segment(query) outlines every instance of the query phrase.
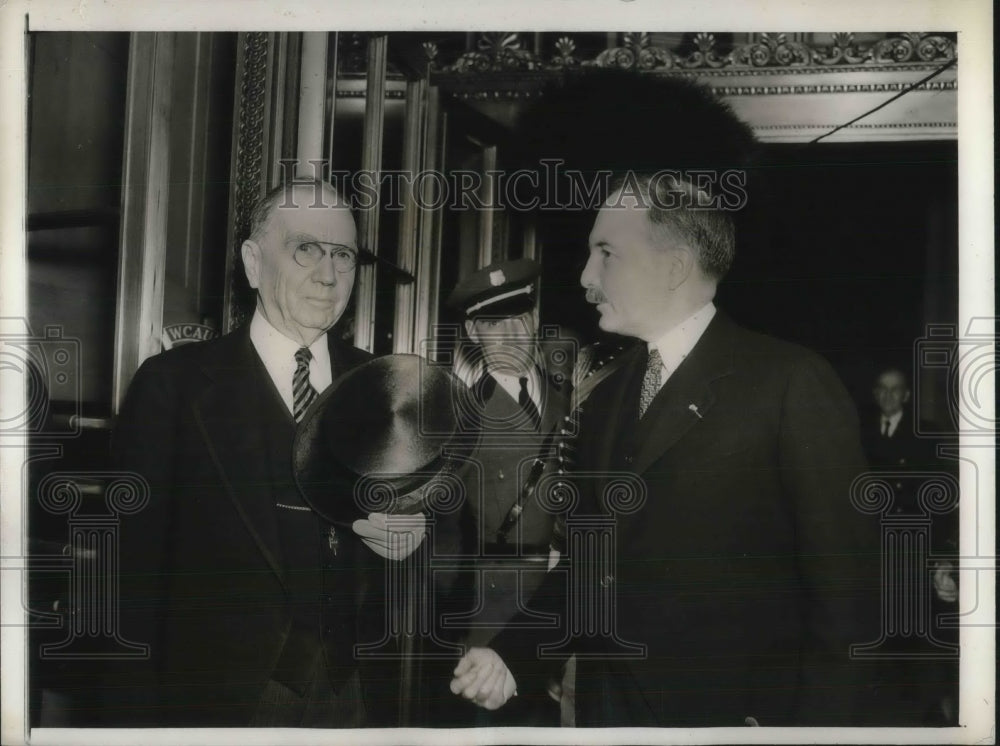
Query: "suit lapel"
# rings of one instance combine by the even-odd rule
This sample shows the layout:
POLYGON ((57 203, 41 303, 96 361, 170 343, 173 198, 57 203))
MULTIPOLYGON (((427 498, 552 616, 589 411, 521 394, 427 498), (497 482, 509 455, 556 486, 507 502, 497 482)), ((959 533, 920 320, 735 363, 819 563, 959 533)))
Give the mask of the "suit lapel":
POLYGON ((635 473, 642 473, 686 434, 708 416, 715 402, 715 396, 712 388, 715 381, 731 373, 733 368, 732 351, 729 341, 730 322, 719 311, 689 355, 676 369, 651 403, 645 415, 637 424, 636 441, 639 445, 633 464, 635 473))
MULTIPOLYGON (((599 421, 601 413, 609 414, 611 418, 599 424, 606 430, 596 438, 597 446, 591 454, 581 454, 583 461, 579 465, 605 476, 613 471, 612 460, 616 447, 635 425, 636 402, 631 399, 634 378, 640 375, 644 364, 643 345, 638 344, 623 353, 619 370, 602 382, 591 397, 580 408, 583 422, 587 420, 590 412, 596 412, 599 421)), ((603 489, 604 477, 598 477, 598 495, 603 489)))
POLYGON ((266 443, 263 436, 261 418, 256 403, 270 392, 260 391, 256 370, 259 363, 250 341, 248 327, 230 336, 232 344, 218 346, 213 357, 205 362, 203 369, 210 382, 195 406, 195 415, 209 454, 219 471, 228 496, 269 565, 284 584, 283 565, 268 464, 266 443))

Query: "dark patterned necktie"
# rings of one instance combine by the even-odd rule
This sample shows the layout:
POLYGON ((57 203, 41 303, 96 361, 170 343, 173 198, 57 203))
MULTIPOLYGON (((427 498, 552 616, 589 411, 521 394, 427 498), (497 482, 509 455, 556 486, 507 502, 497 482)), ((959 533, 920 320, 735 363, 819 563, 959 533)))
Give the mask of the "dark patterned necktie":
POLYGON ((302 347, 295 352, 296 367, 293 377, 293 413, 295 421, 299 422, 310 405, 319 396, 309 380, 309 365, 313 355, 308 348, 302 347))
POLYGON ((518 403, 522 410, 527 414, 531 421, 532 429, 538 429, 540 422, 540 414, 535 404, 530 395, 528 388, 528 378, 523 376, 519 378, 520 389, 518 399, 518 403))
POLYGON ((663 363, 661 356, 658 350, 655 348, 649 352, 648 356, 646 369, 643 380, 639 405, 639 418, 641 419, 658 392, 661 384, 663 363))

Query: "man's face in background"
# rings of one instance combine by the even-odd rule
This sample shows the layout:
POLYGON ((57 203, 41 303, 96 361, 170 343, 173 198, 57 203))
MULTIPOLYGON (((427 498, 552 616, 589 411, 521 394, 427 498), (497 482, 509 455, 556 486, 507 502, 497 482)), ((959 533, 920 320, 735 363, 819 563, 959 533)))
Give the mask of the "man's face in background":
POLYGON ((874 397, 882 416, 890 417, 901 411, 910 398, 910 389, 904 376, 899 371, 887 371, 879 376, 873 391, 874 397))
POLYGON ((514 316, 478 316, 465 322, 466 331, 471 340, 480 345, 487 364, 491 369, 516 374, 524 373, 533 363, 534 351, 538 323, 536 311, 530 310, 514 316))

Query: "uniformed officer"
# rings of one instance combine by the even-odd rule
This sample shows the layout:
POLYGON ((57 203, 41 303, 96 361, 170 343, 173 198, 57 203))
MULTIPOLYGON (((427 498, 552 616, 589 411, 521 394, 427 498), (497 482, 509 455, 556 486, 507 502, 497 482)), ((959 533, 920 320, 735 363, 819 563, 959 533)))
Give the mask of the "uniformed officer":
MULTIPOLYGON (((452 291, 447 304, 462 314, 466 336, 455 355, 455 372, 471 389, 472 414, 480 430, 480 442, 465 479, 474 550, 478 558, 472 597, 479 603, 467 604, 465 643, 484 646, 519 609, 531 611, 531 598, 547 571, 555 515, 539 503, 534 489, 542 475, 558 468, 556 453, 560 432, 569 408, 570 382, 560 366, 572 352, 573 344, 547 329, 540 334, 536 299, 540 265, 529 258, 491 264, 465 277, 452 291)), ((520 692, 520 707, 491 715, 490 724, 525 725, 558 725, 559 708, 540 687, 539 692, 520 692)))

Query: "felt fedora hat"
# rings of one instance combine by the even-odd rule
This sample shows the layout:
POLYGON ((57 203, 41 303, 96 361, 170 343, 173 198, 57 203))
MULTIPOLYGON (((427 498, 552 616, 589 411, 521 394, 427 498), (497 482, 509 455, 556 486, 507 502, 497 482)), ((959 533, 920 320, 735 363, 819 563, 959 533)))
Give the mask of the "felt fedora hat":
POLYGON ((473 446, 459 413, 467 409, 468 390, 446 367, 430 363, 417 355, 397 354, 373 359, 337 379, 315 401, 302 420, 294 441, 293 466, 296 482, 307 504, 328 521, 346 525, 370 512, 411 513, 427 509, 428 485, 446 475, 454 476, 463 455, 473 446))

